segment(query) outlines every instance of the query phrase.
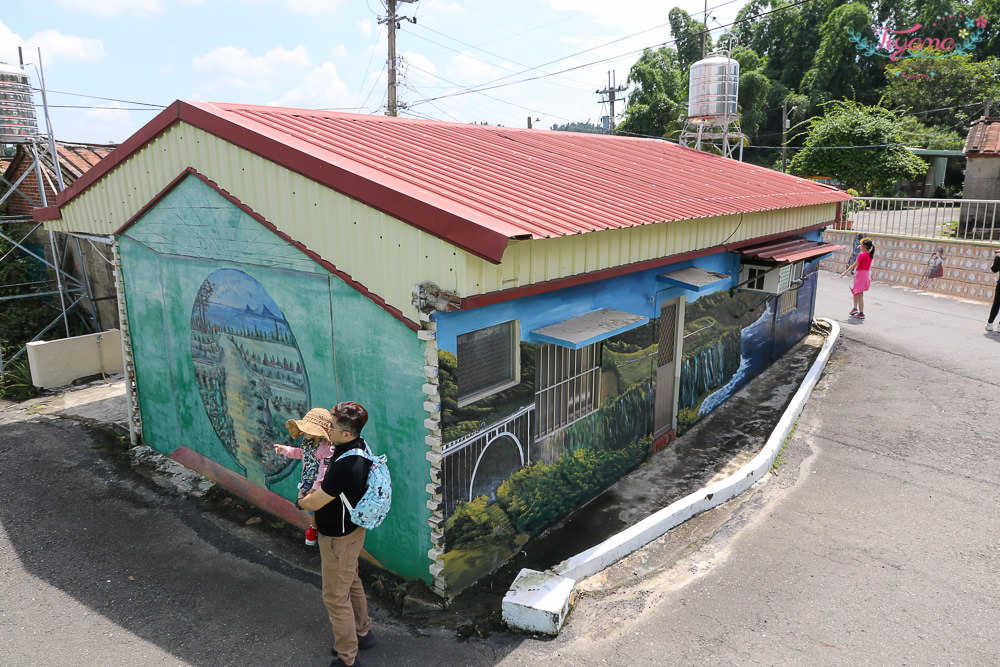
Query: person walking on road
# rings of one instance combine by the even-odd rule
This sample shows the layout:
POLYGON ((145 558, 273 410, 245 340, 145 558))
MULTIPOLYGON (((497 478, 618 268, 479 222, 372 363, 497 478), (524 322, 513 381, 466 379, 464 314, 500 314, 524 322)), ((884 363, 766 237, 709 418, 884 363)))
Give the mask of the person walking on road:
MULTIPOLYGON (((994 323, 1000 310, 1000 275, 998 275, 998 281, 996 287, 993 301, 986 326, 986 330, 988 331, 994 328, 994 323)), ((1000 274, 1000 251, 996 251, 991 267, 992 272, 1000 274)), ((994 330, 1000 332, 1000 323, 994 330)))
POLYGON ((854 269, 855 273, 851 289, 853 296, 853 307, 850 312, 850 316, 860 320, 865 320, 863 295, 870 287, 870 269, 875 252, 873 240, 867 237, 860 241, 861 249, 856 260, 841 274, 842 278, 854 269))
POLYGON ((360 433, 368 419, 368 413, 359 403, 349 401, 336 404, 331 410, 328 439, 334 446, 334 453, 329 457, 330 463, 319 489, 310 491, 299 503, 302 507, 313 512, 319 535, 323 600, 328 612, 334 636, 334 657, 330 667, 338 667, 361 664, 357 658, 358 650, 375 646, 365 593, 358 571, 358 560, 364 544, 366 530, 352 522, 341 498, 342 493, 352 505, 356 505, 365 492, 370 463, 364 456, 339 457, 355 448, 367 449, 360 433))

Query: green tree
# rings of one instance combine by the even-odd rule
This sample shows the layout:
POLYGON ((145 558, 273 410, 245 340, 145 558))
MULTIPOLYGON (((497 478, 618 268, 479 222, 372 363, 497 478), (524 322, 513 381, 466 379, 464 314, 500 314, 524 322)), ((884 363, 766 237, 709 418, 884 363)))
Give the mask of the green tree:
POLYGON ((821 28, 822 37, 811 61, 810 69, 803 75, 798 92, 808 96, 813 110, 831 100, 846 99, 864 101, 870 103, 877 101, 878 97, 872 98, 874 92, 867 79, 877 66, 874 60, 859 58, 855 44, 849 40, 849 29, 859 33, 870 31, 871 25, 867 7, 859 3, 851 3, 835 8, 821 28))
POLYGON ((995 110, 1000 102, 1000 60, 992 57, 980 62, 974 62, 972 55, 937 58, 906 58, 890 64, 886 69, 887 84, 884 101, 892 107, 909 109, 909 113, 917 114, 925 124, 943 126, 966 134, 970 117, 977 117, 988 101, 995 110))
POLYGON ((706 33, 704 24, 694 19, 684 10, 675 6, 668 14, 668 20, 670 27, 670 33, 673 38, 676 49, 678 64, 681 70, 688 70, 691 64, 701 59, 703 50, 702 41, 706 40, 704 50, 706 54, 712 50, 712 43, 711 36, 706 33))
POLYGON ((680 129, 678 117, 686 107, 686 85, 674 48, 662 47, 656 50, 646 49, 640 58, 631 68, 627 83, 634 86, 629 94, 623 118, 616 128, 618 132, 660 137, 664 137, 680 129))
POLYGON ((942 150, 962 150, 965 140, 965 136, 954 129, 943 126, 925 124, 915 115, 908 113, 900 118, 899 127, 900 135, 907 146, 912 147, 942 150))
POLYGON ((800 176, 827 175, 835 178, 865 195, 878 196, 890 194, 893 186, 898 180, 914 178, 927 170, 927 164, 905 148, 899 124, 902 113, 876 106, 869 107, 852 101, 834 101, 824 105, 825 115, 809 119, 804 149, 797 152, 789 163, 789 172, 800 176))
POLYGON ((741 129, 748 136, 755 137, 764 126, 766 122, 766 103, 771 86, 771 82, 764 72, 766 65, 766 59, 760 57, 757 53, 746 47, 739 47, 733 50, 732 57, 740 64, 739 93, 738 98, 741 120, 741 129))
POLYGON ((561 125, 553 124, 550 129, 557 131, 565 131, 589 133, 604 133, 605 131, 601 125, 593 124, 588 120, 585 122, 569 122, 561 125))

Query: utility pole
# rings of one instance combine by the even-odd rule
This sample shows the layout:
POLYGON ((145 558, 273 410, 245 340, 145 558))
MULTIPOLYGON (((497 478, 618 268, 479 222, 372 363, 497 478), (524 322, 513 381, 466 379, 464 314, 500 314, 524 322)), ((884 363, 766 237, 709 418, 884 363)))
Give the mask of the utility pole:
POLYGON ((613 73, 608 71, 608 87, 602 90, 594 91, 598 94, 605 94, 609 96, 607 100, 601 100, 601 102, 607 101, 610 105, 609 122, 609 127, 610 133, 614 133, 615 127, 615 109, 614 107, 615 101, 624 101, 625 97, 616 97, 616 93, 623 92, 628 88, 624 85, 618 86, 614 86, 613 81, 613 73))
POLYGON ((378 17, 378 23, 387 25, 388 45, 388 101, 386 115, 397 116, 398 106, 396 96, 396 79, 397 73, 396 68, 397 62, 395 38, 395 30, 400 28, 400 21, 404 20, 416 24, 416 17, 398 16, 396 12, 397 2, 411 3, 418 0, 387 0, 388 13, 386 17, 378 17))
POLYGON ((701 55, 702 59, 706 59, 706 42, 708 29, 707 28, 707 23, 708 19, 707 12, 707 0, 705 0, 703 19, 702 44, 702 51, 701 55))
POLYGON ((781 170, 784 174, 786 170, 786 155, 787 151, 786 142, 786 133, 790 126, 790 122, 787 115, 798 107, 794 105, 791 110, 787 110, 787 101, 784 101, 782 107, 782 166, 781 170))

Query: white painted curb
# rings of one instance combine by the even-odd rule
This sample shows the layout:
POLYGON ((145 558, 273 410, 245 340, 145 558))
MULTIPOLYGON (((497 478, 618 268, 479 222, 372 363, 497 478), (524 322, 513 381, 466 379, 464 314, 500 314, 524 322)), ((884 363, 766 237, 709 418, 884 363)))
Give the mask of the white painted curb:
POLYGON ((554 626, 553 609, 569 609, 575 590, 575 582, 593 575, 666 533, 670 529, 698 514, 722 504, 749 489, 769 471, 824 369, 840 333, 839 323, 829 319, 817 318, 830 326, 831 330, 815 361, 765 445, 755 457, 736 473, 685 497, 599 544, 566 560, 544 573, 523 569, 503 600, 503 618, 512 628, 524 631, 558 635, 565 613, 554 626), (531 607, 537 600, 539 587, 545 589, 544 608, 531 607), (532 591, 518 591, 519 582, 531 582, 532 591), (574 582, 574 587, 565 586, 566 579, 574 582), (552 600, 554 593, 563 596, 560 600, 552 600), (539 613, 546 619, 539 624, 539 613), (546 578, 552 581, 545 585, 546 578))

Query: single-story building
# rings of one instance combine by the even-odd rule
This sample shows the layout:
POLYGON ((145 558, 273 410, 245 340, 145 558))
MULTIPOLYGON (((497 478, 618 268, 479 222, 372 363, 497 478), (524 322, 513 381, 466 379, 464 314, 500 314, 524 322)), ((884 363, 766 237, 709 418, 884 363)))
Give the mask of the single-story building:
POLYGON ((817 259, 836 248, 819 240, 849 195, 807 180, 653 139, 497 127, 285 108, 176 101, 36 215, 49 229, 113 236, 120 265, 120 297, 125 303, 124 344, 135 375, 133 427, 145 443, 293 522, 305 522, 293 505, 300 464, 274 455, 270 443, 289 441, 284 422, 314 407, 357 399, 372 415, 364 434, 377 453, 387 453, 393 478, 393 506, 384 524, 367 535, 366 549, 385 569, 424 581, 442 596, 451 596, 500 564, 526 542, 670 442, 805 335, 813 317, 817 259))

